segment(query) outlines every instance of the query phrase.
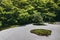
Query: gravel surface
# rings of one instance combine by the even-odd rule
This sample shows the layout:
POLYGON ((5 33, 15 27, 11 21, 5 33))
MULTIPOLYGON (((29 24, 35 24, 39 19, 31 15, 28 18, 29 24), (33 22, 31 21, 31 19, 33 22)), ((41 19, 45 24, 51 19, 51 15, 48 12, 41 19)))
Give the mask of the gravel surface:
POLYGON ((50 24, 46 23, 45 22, 46 26, 41 26, 43 25, 39 26, 41 25, 35 25, 29 24, 25 26, 22 26, 21 28, 21 26, 13 28, 8 29, 1 31, 0 32, 0 40, 60 40, 60 25, 54 24, 50 24), (44 36, 40 36, 30 33, 30 29, 31 31, 33 29, 47 29, 52 30, 52 34, 49 36, 48 37, 44 36))

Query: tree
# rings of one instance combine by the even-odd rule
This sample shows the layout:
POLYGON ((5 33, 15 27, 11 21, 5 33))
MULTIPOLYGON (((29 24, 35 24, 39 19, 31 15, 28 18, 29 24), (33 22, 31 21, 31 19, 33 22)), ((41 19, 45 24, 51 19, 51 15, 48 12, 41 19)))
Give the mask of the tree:
MULTIPOLYGON (((59 18, 60 16, 59 17, 60 13, 59 15, 60 7, 60 1, 59 0, 55 1, 57 0, 1 0, 0 3, 0 24, 3 24, 1 25, 0 26, 5 25, 3 26, 7 25, 5 26, 12 25, 16 25, 17 24, 18 25, 32 23, 42 23, 46 21, 50 21, 50 22, 56 17, 56 13, 58 15, 57 18, 59 18)), ((55 20, 56 20, 56 19, 55 18, 55 20)))

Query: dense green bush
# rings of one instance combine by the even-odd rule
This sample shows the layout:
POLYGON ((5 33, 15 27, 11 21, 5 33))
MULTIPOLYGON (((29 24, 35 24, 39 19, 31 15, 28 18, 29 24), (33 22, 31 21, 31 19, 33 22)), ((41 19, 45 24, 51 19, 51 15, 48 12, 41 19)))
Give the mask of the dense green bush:
POLYGON ((0 1, 0 26, 2 29, 3 27, 7 26, 7 27, 12 25, 21 25, 21 24, 28 24, 28 23, 39 23, 40 24, 40 23, 43 23, 44 21, 50 21, 51 22, 54 21, 53 18, 55 18, 56 21, 56 18, 59 19, 60 16, 59 11, 60 11, 60 1, 59 0, 56 1, 56 0, 2 0, 0 1), (56 17, 56 13, 58 16, 56 17), (56 18, 55 17, 56 17, 56 18), (3 26, 3 27, 2 26, 3 26))

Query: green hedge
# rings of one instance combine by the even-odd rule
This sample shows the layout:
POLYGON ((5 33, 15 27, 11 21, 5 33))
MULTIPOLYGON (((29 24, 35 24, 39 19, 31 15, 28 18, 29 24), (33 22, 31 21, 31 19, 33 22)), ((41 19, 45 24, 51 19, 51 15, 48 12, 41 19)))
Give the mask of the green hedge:
POLYGON ((60 4, 60 1, 59 0, 57 2, 55 0, 2 0, 0 1, 0 26, 2 29, 3 27, 7 26, 7 27, 11 25, 21 25, 21 24, 28 24, 28 23, 42 23, 46 21, 49 21, 51 22, 54 21, 53 18, 55 18, 56 17, 56 14, 59 14, 59 11, 60 11, 60 6, 59 5, 60 4), (2 26, 3 26, 3 27, 2 26))

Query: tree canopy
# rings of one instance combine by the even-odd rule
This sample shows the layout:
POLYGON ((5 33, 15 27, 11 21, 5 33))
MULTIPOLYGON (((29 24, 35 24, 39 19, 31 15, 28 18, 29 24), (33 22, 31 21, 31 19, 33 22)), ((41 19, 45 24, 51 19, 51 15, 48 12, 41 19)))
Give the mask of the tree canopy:
POLYGON ((0 28, 3 27, 13 25, 18 25, 32 23, 42 23, 46 21, 54 21, 53 19, 53 17, 56 21, 58 19, 59 22, 60 18, 59 20, 60 14, 60 12, 59 14, 60 10, 60 0, 0 0, 0 28), (56 19, 56 18, 57 18, 57 19, 56 19))

